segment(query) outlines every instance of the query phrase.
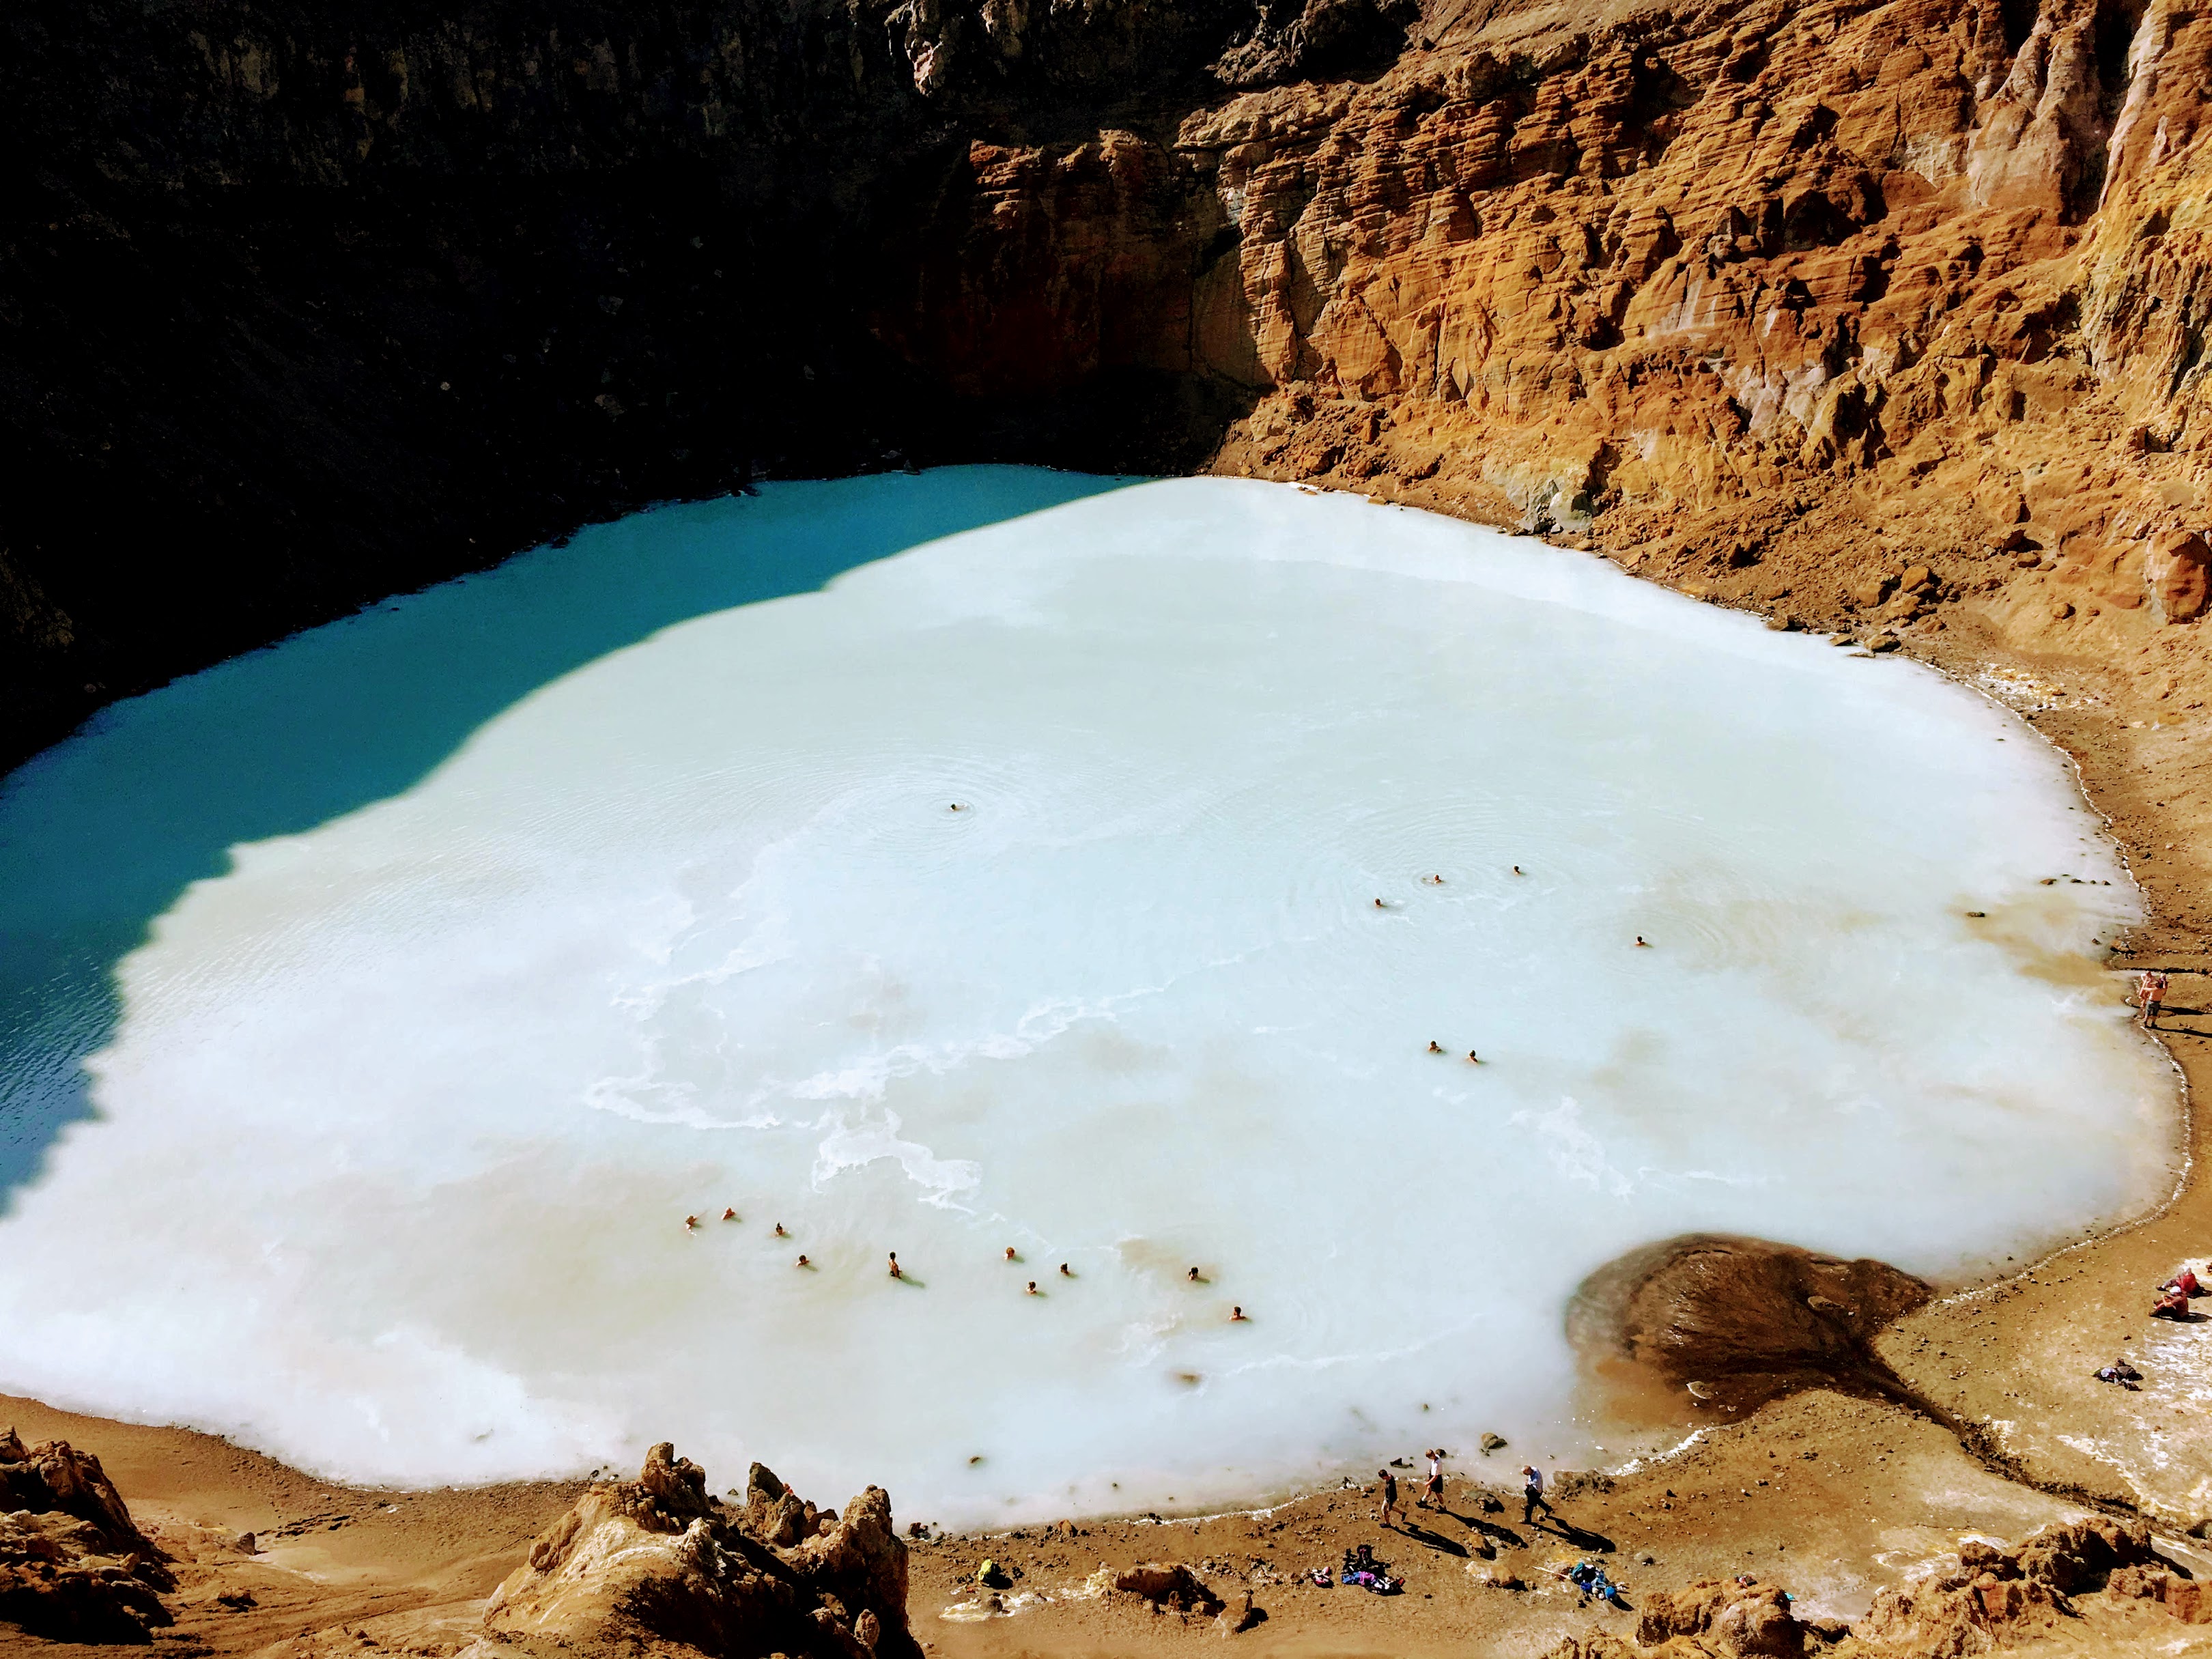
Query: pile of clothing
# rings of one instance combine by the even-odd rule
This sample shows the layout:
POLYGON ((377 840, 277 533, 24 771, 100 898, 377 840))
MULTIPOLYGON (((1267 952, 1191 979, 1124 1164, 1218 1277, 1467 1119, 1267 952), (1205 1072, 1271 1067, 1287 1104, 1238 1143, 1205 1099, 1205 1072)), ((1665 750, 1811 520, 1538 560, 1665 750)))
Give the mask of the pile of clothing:
POLYGON ((1386 1564, 1373 1558, 1370 1546, 1363 1543, 1355 1549, 1345 1551, 1340 1581, 1343 1585, 1365 1588, 1377 1594, 1395 1594, 1403 1589, 1403 1578, 1391 1576, 1386 1564))
POLYGON ((1577 1587, 1582 1599, 1579 1605, 1586 1605, 1593 1598, 1617 1607, 1625 1608, 1620 1587, 1610 1580, 1600 1566, 1588 1560, 1581 1560, 1565 1574, 1566 1581, 1577 1587))
POLYGON ((2136 1390, 2142 1374, 2123 1358, 2099 1370, 2093 1375, 2100 1382, 2116 1384, 2131 1390, 2136 1390))

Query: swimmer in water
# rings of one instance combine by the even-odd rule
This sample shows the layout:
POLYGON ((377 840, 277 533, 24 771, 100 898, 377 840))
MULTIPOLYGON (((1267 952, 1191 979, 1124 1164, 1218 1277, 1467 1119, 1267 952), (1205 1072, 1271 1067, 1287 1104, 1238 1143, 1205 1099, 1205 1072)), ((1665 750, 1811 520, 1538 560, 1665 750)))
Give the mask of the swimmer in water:
POLYGON ((1383 899, 1378 896, 1373 900, 1373 907, 1378 909, 1384 909, 1388 908, 1383 899))
POLYGON ((721 1218, 725 1221, 736 1221, 738 1218, 733 1207, 726 1206, 721 1218))
POLYGON ((1006 1247, 1005 1253, 1005 1259, 1009 1262, 1013 1261, 1018 1258, 1014 1247, 1006 1247))
POLYGON ((1636 948, 1650 948, 1648 941, 1640 934, 1636 936, 1634 942, 1636 948))
POLYGON ((801 1268, 805 1268, 811 1267, 809 1257, 802 1253, 798 1258, 795 1266, 801 1268))
POLYGON ((949 803, 948 810, 957 812, 964 810, 963 805, 957 802, 949 803))
POLYGON ((1517 876, 1521 876, 1525 873, 1519 866, 1516 865, 1512 866, 1512 872, 1517 876))
POLYGON ((1194 1266, 1188 1268, 1187 1276, 1188 1282, 1196 1283, 1200 1282, 1200 1277, 1198 1267, 1194 1266))
POLYGON ((1478 1052, 1471 1048, 1467 1057, 1469 1063, 1480 1064, 1478 1052))
POLYGON ((1039 1291, 1036 1281, 1032 1280, 1027 1282, 1026 1294, 1033 1296, 1042 1294, 1039 1291))
POLYGON ((687 1231, 695 1231, 698 1224, 696 1215, 688 1215, 684 1218, 684 1225, 687 1231))
POLYGON ((903 1279, 902 1272, 897 1261, 896 1253, 891 1251, 889 1255, 889 1276, 895 1279, 903 1279))
POLYGON ((1441 1054, 1444 1052, 1439 1044, 1431 1039, 1428 1045, 1428 1052, 1431 1054, 1441 1054))
POLYGON ((774 1227, 774 1236, 780 1238, 790 1237, 781 1223, 778 1221, 774 1227))
POLYGON ((1231 1322, 1247 1322, 1247 1317, 1244 1314, 1240 1305, 1234 1305, 1231 1317, 1231 1322))
POLYGON ((1060 1274, 1064 1277, 1073 1277, 1070 1267, 1067 1263, 1063 1262, 1059 1268, 1060 1274))
POLYGON ((1432 873, 1422 878, 1425 884, 1437 885, 1444 884, 1444 878, 1439 874, 1432 873))

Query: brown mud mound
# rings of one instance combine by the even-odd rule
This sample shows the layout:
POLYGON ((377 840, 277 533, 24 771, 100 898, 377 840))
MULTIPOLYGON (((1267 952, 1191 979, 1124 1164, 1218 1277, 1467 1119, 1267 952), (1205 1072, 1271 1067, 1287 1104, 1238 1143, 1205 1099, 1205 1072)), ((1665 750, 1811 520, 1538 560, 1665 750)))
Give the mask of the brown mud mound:
POLYGON ((650 1450, 638 1481, 596 1484, 532 1546, 526 1563, 503 1583, 485 1609, 483 1634, 466 1650, 472 1659, 611 1651, 665 1656, 775 1653, 830 1659, 919 1659, 907 1622, 908 1553, 894 1531, 888 1494, 871 1486, 839 1516, 802 1501, 762 1465, 753 1464, 742 1508, 708 1495, 703 1472, 664 1442, 650 1450))
POLYGON ((1569 1333, 1591 1375, 1624 1392, 1656 1382, 1697 1409, 1739 1413, 1802 1388, 1827 1387, 1896 1399, 1911 1395, 1872 1350, 1871 1340, 1885 1326, 1927 1303, 1934 1293, 1926 1283, 1876 1260, 1847 1261, 1772 1242, 1720 1235, 1691 1235, 1644 1247, 1601 1267, 1579 1286, 1567 1316, 1569 1333))
POLYGON ((1179 1563, 1143 1562, 1127 1568, 1115 1575, 1111 1587, 1118 1592, 1133 1595, 1171 1612, 1197 1613, 1211 1619, 1223 1612, 1225 1603, 1188 1565, 1179 1563))
POLYGON ((173 1622, 157 1592, 174 1587, 161 1552, 142 1534, 96 1457, 56 1439, 27 1446, 11 1429, 0 1432, 0 1620, 11 1622, 30 1635, 82 1643, 147 1643, 152 1629, 173 1622))

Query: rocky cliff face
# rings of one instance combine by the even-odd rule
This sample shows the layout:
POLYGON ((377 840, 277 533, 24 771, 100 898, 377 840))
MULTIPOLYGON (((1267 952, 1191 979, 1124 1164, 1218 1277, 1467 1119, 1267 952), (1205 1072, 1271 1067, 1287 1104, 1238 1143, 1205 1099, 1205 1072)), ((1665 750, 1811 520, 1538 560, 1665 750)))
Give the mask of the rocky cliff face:
POLYGON ((1437 477, 1474 508, 1539 528, 1585 531, 1644 567, 1753 599, 1799 599, 1808 613, 1924 611, 1945 591, 1998 592, 2027 552, 2051 555, 2056 580, 2033 586, 2035 604, 2196 615, 2204 562, 2197 545, 2203 278, 2197 132, 2211 31, 2160 7, 1897 3, 1865 6, 1653 9, 1518 52, 1492 27, 1464 50, 1415 52, 1373 87, 1252 94, 1188 122, 1182 140, 1241 221, 1242 305, 1266 401, 1230 447, 1233 463, 1289 474, 1437 477), (1825 569, 1756 570, 1793 541, 1830 536, 1842 520, 1897 550, 1883 569, 1839 558, 1825 569), (1935 561, 1910 585, 1899 580, 1916 553, 1935 561))
POLYGON ((748 472, 994 457, 1245 471, 1369 489, 1577 539, 1694 592, 1831 626, 1969 626, 2000 641, 2099 657, 2154 649, 2154 672, 2194 684, 2170 642, 2207 605, 2202 479, 2209 21, 2151 0, 1628 0, 1577 11, 1503 0, 1024 3, 1024 0, 697 0, 653 9, 504 0, 449 9, 33 1, 1 24, 0 116, 28 167, 9 195, 0 382, 13 475, 0 501, 0 629, 18 750, 104 696, 642 499, 724 488, 748 472))

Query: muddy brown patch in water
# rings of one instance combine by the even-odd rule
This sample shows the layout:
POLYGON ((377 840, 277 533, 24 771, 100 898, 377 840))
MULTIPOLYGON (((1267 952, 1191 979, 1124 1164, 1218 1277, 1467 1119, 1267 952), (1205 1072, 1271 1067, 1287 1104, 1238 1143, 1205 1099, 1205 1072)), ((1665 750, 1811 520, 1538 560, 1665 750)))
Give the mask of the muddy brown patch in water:
POLYGON ((1584 1378, 1607 1417, 1637 1426, 1740 1415, 1782 1395, 1815 1386, 1905 1401, 1911 1392, 1875 1353, 1871 1340, 1883 1328, 1932 1298, 1932 1286, 1880 1261, 1838 1258, 1770 1241, 1723 1235, 1689 1235, 1644 1247, 1602 1267, 1583 1281, 1570 1304, 1566 1331, 1580 1358, 1584 1378))

